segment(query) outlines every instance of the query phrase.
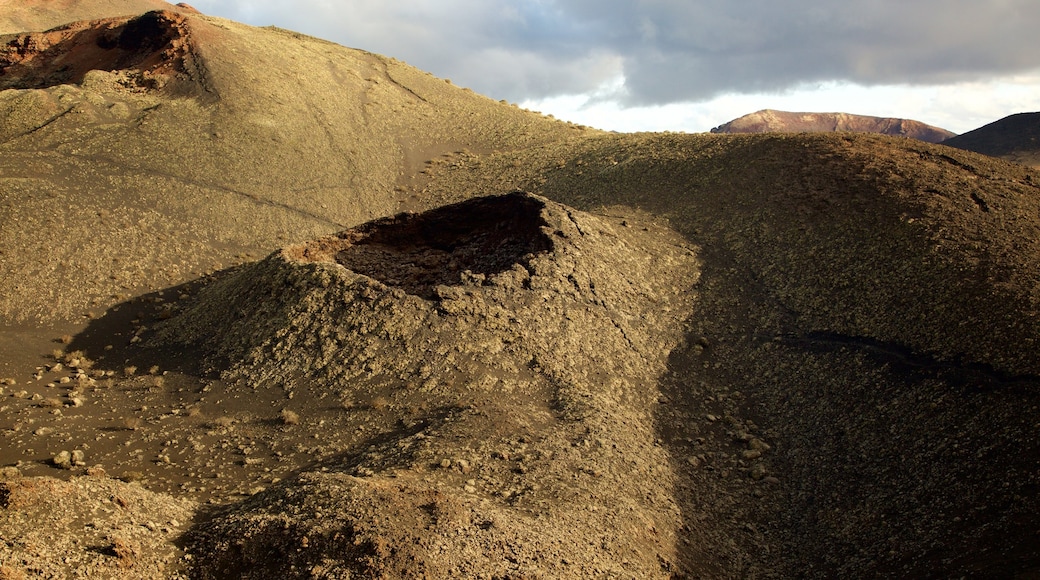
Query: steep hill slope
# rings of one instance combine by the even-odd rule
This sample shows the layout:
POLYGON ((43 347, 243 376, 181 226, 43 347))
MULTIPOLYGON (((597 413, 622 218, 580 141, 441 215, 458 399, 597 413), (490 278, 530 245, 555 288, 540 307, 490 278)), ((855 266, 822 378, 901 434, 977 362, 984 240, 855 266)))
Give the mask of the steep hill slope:
POLYGON ((940 142, 955 135, 954 133, 913 120, 876 117, 843 113, 801 113, 772 110, 767 109, 743 116, 712 129, 712 133, 732 134, 741 133, 839 132, 863 132, 906 137, 933 143, 940 142))
POLYGON ((1036 168, 1040 167, 1040 113, 1019 113, 1004 118, 964 134, 943 141, 943 145, 976 152, 1023 164, 1036 168))
POLYGON ((55 33, 17 36, 3 66, 0 112, 6 120, 0 132, 4 235, 0 243, 0 265, 12 281, 0 299, 0 317, 9 323, 77 318, 112 303, 112 296, 176 282, 226 264, 237 254, 260 255, 289 240, 306 239, 396 211, 405 204, 425 162, 447 160, 442 155, 460 155, 539 143, 582 131, 468 92, 393 60, 280 30, 254 28, 199 15, 153 12, 137 18, 82 23, 55 33), (48 280, 42 294, 36 281, 48 280))

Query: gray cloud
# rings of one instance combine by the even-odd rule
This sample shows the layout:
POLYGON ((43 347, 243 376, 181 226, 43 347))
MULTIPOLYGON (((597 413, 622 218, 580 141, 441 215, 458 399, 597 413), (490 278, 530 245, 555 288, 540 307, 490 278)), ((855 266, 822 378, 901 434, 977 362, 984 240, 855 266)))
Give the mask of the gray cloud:
POLYGON ((779 91, 807 83, 842 80, 863 84, 936 84, 962 80, 981 80, 1040 67, 1040 4, 1034 0, 715 0, 453 0, 406 2, 363 0, 342 3, 317 0, 197 0, 192 3, 202 11, 258 25, 274 24, 397 58, 485 94, 514 101, 592 91, 620 73, 626 78, 620 98, 630 105, 703 100, 726 93, 779 91))

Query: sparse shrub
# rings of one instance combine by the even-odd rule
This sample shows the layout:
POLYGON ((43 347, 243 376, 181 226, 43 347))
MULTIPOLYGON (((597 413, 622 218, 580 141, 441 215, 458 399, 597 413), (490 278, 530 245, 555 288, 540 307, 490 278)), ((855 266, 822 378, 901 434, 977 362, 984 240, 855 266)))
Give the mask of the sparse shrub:
POLYGON ((283 409, 280 414, 281 421, 285 425, 295 425, 299 424, 300 420, 298 413, 288 409, 283 409))
POLYGON ((72 361, 76 361, 77 366, 79 361, 87 356, 84 350, 76 350, 74 351, 68 352, 63 355, 63 358, 66 363, 72 363, 72 361))
POLYGON ((137 367, 135 366, 132 365, 124 367, 123 371, 125 376, 129 377, 134 376, 134 375, 137 371, 137 367))
MULTIPOLYGON (((130 483, 144 480, 145 476, 142 472, 138 471, 127 471, 117 478, 127 483, 130 483)), ((119 503, 117 500, 115 503, 119 503)), ((118 500, 120 498, 115 498, 118 500)))
POLYGON ((213 427, 222 428, 230 428, 235 424, 235 420, 231 417, 227 416, 222 416, 213 420, 212 425, 213 427))
POLYGON ((370 403, 371 409, 378 411, 385 411, 389 405, 389 401, 385 397, 381 396, 376 396, 370 403))
POLYGON ((198 417, 202 415, 202 410, 198 407, 192 407, 188 409, 187 416, 193 418, 198 417))
POLYGON ((128 430, 134 431, 141 428, 145 422, 139 417, 128 417, 123 420, 124 427, 128 430))
POLYGON ((160 369, 158 365, 154 365, 149 368, 148 373, 148 374, 153 375, 158 375, 160 371, 160 369))

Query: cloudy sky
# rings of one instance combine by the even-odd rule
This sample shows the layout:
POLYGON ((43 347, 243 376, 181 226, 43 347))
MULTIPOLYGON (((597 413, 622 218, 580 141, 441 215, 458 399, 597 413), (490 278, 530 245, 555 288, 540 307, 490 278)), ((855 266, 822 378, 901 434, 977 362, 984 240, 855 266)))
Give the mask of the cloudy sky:
POLYGON ((910 118, 962 133, 1013 113, 1040 110, 1040 3, 1036 0, 299 0, 191 0, 201 12, 256 25, 276 25, 396 58, 481 93, 580 123, 620 131, 655 130, 702 131, 763 107, 793 111, 841 112, 910 118))

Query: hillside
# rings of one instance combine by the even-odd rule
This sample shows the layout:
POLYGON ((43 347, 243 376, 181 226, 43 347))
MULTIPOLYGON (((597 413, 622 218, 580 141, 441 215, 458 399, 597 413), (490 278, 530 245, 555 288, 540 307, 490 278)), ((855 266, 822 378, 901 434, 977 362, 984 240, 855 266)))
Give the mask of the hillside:
POLYGON ((8 277, 0 302, 0 537, 0 577, 204 578, 365 577, 1027 577, 1039 573, 1040 443, 1035 436, 1040 375, 1034 349, 1040 336, 1040 174, 1024 166, 922 141, 848 132, 744 135, 609 134, 556 121, 474 94, 394 60, 286 31, 171 11, 85 22, 43 35, 11 36, 25 51, 5 52, 0 130, 0 268, 8 277), (96 66, 54 66, 87 50, 96 66))
POLYGON ((876 133, 885 135, 906 137, 932 143, 937 143, 954 136, 952 132, 913 120, 876 117, 843 113, 799 113, 771 110, 767 109, 743 116, 712 129, 711 133, 729 134, 750 133, 849 132, 876 133))
POLYGON ((943 141, 943 145, 985 154, 1036 168, 1040 167, 1040 113, 1021 113, 1006 117, 977 129, 943 141))
POLYGON ((407 207, 426 161, 541 143, 582 131, 459 89, 397 61, 281 30, 253 28, 203 16, 158 12, 132 20, 120 19, 80 24, 53 34, 20 37, 17 42, 41 51, 40 55, 22 54, 4 68, 0 83, 15 90, 2 93, 0 112, 7 120, 0 131, 5 196, 2 218, 11 225, 0 244, 0 264, 14 282, 0 298, 0 318, 12 323, 73 320, 111 305, 113 296, 182 281, 230 263, 235 255, 259 255, 278 245, 326 233, 407 207), (80 45, 100 54, 82 53, 85 68, 70 78, 69 59, 62 57, 80 45), (159 43, 133 42, 135 30, 164 35, 159 43), (111 49, 99 48, 94 38, 103 33, 114 40, 111 49), (30 281, 48 279, 44 293, 30 281), (83 272, 107 272, 84 278, 83 272), (105 69, 91 68, 100 59, 105 69))

